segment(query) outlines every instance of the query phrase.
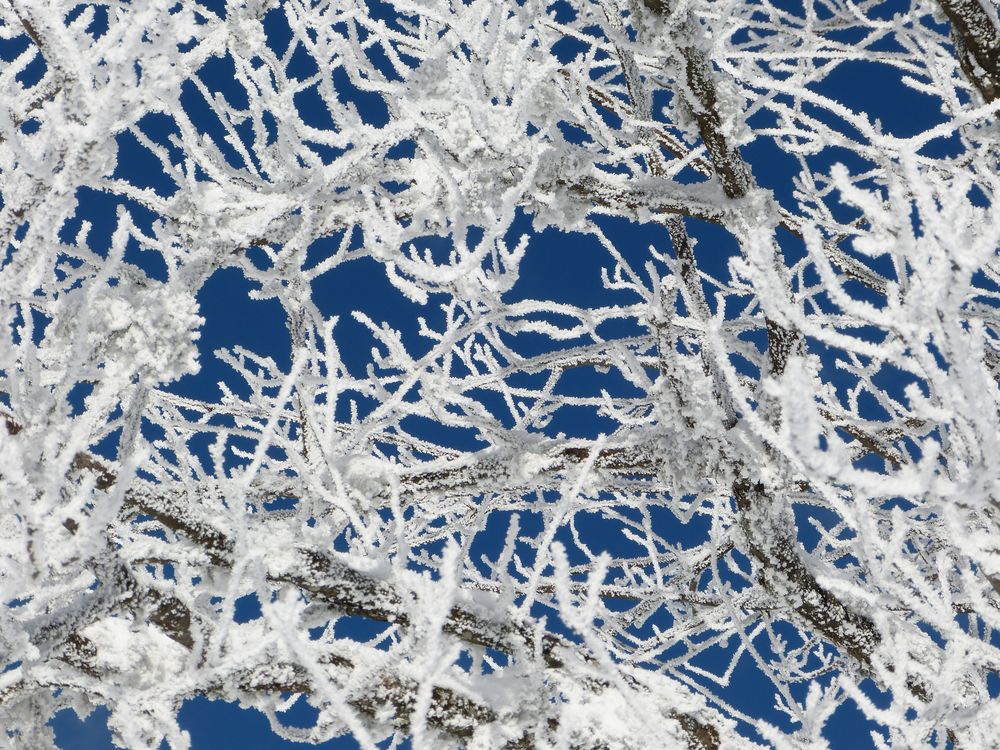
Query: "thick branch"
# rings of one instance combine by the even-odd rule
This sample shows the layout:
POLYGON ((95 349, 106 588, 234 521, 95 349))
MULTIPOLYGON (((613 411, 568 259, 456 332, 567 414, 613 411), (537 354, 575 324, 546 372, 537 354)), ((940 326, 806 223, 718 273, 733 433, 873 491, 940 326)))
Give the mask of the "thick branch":
POLYGON ((765 588, 786 600, 790 598, 793 610, 811 627, 851 657, 867 672, 871 671, 870 655, 881 639, 878 629, 870 619, 846 606, 833 594, 822 587, 802 561, 796 540, 784 530, 775 528, 765 506, 771 502, 763 485, 740 479, 734 486, 734 496, 746 534, 750 554, 759 566, 760 582, 765 588))
POLYGON ((959 62, 968 79, 977 89, 987 104, 996 100, 1000 94, 1000 33, 980 0, 937 0, 951 24, 952 34, 959 62))

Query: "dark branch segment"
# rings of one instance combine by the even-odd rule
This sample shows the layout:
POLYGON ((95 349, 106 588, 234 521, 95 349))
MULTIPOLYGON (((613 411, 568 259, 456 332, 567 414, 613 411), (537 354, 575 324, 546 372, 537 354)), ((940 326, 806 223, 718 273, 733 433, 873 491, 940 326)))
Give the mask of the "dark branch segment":
POLYGON ((762 485, 740 480, 734 486, 734 495, 737 507, 741 514, 750 553, 758 566, 760 581, 765 589, 786 600, 790 599, 792 608, 807 624, 861 665, 870 669, 870 656, 881 640, 877 627, 869 618, 852 610, 819 584, 803 562, 797 541, 784 530, 774 529, 775 523, 769 513, 771 501, 766 490, 762 485))
POLYGON ((969 80, 980 93, 985 103, 993 103, 1000 95, 1000 32, 982 3, 991 0, 937 0, 950 22, 959 63, 969 80))

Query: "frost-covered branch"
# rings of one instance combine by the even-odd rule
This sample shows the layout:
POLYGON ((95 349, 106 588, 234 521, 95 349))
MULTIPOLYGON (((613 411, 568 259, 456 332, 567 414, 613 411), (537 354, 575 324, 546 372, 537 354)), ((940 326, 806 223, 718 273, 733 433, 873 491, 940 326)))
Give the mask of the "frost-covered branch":
POLYGON ((677 0, 302 2, 84 4, 14 0, 0 4, 0 317, 0 590, 0 745, 52 748, 50 716, 107 706, 115 742, 129 748, 189 747, 177 715, 185 700, 201 695, 261 710, 282 737, 311 744, 348 734, 361 746, 504 748, 827 748, 831 728, 861 712, 875 747, 988 747, 999 733, 997 629, 1000 625, 998 366, 1000 355, 996 9, 979 0, 878 3, 677 0), (311 726, 290 726, 284 713, 298 700, 316 709, 311 726), (741 702, 738 690, 750 679, 767 701, 741 702), (881 103, 895 97, 912 102, 906 118, 881 103), (881 98, 856 95, 887 80, 881 98))

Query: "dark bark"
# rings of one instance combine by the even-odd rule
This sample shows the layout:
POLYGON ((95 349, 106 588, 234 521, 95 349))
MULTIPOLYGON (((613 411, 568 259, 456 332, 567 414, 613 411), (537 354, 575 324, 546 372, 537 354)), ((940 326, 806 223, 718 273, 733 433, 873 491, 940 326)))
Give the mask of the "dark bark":
POLYGON ((951 24, 953 38, 958 59, 963 71, 982 96, 984 103, 993 103, 1000 95, 1000 34, 980 0, 937 0, 951 24))

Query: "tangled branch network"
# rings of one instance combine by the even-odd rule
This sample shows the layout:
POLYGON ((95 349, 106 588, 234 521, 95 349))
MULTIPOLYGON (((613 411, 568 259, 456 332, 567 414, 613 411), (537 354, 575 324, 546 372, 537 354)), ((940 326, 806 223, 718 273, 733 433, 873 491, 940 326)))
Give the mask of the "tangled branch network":
POLYGON ((187 750, 193 740, 178 711, 198 696, 263 711, 277 735, 315 745, 339 737, 362 748, 649 750, 924 748, 991 750, 1000 739, 1000 308, 1000 23, 992 0, 135 0, 0 0, 0 747, 56 748, 51 720, 59 711, 105 709, 115 744, 125 748, 187 750))

